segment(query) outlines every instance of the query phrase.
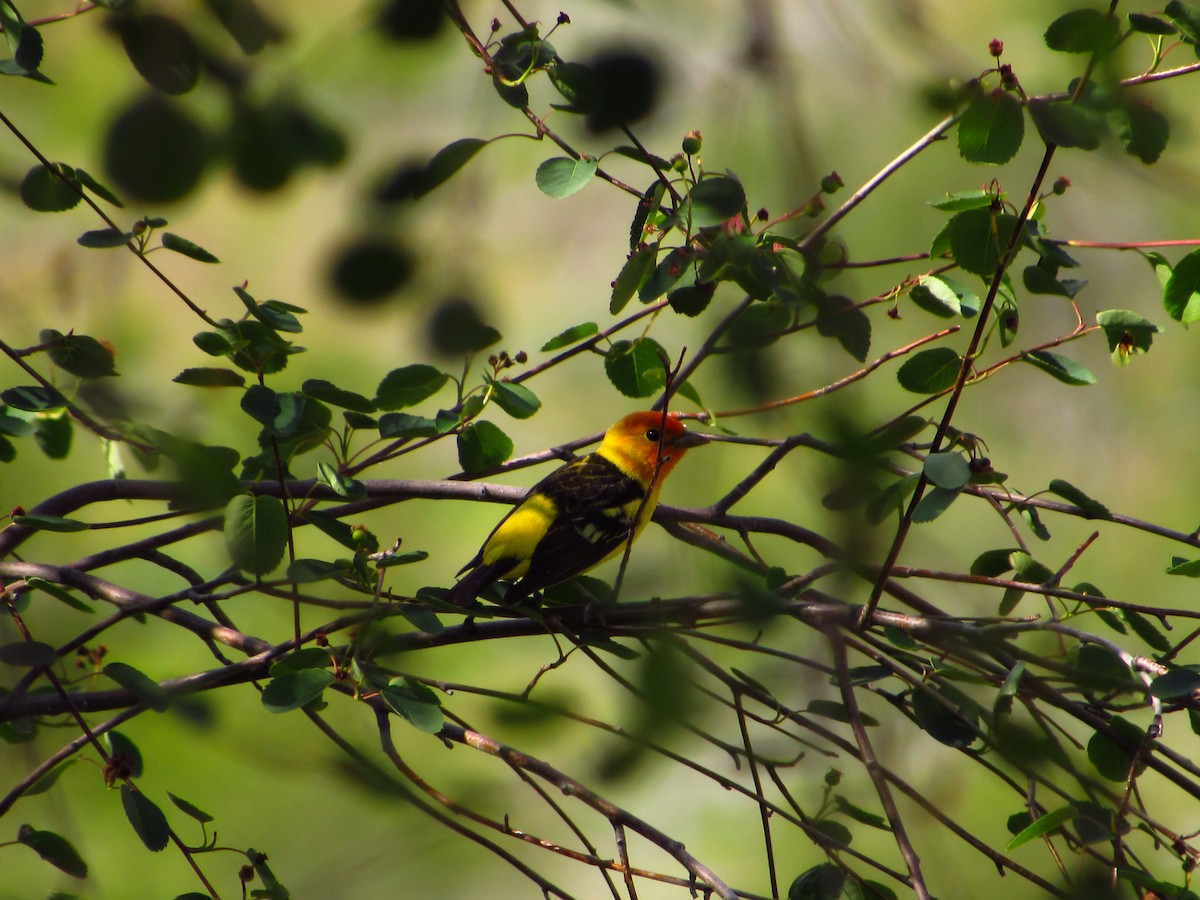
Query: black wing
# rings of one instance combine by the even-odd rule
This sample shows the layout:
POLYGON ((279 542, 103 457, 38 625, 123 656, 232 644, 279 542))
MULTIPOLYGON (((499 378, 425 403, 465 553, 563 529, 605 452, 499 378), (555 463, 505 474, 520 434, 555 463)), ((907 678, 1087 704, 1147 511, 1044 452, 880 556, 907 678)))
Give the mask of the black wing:
POLYGON ((529 570, 517 586, 524 595, 555 584, 592 567, 620 548, 628 539, 633 528, 636 511, 628 512, 625 506, 643 499, 645 489, 606 458, 591 454, 581 460, 558 469, 531 490, 548 496, 558 509, 558 516, 534 552, 529 570))

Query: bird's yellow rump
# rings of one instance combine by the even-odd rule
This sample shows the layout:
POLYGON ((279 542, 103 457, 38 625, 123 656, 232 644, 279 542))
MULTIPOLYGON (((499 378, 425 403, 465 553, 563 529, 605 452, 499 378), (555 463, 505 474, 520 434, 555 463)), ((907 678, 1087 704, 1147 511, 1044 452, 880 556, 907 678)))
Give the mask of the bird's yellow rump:
POLYGON ((449 592, 447 599, 457 605, 469 605, 487 586, 498 580, 515 581, 507 596, 512 602, 582 573, 619 554, 647 525, 657 504, 662 482, 689 449, 709 442, 705 436, 687 430, 675 414, 649 411, 630 414, 609 428, 596 451, 561 466, 533 487, 521 502, 494 529, 477 554, 458 574, 467 573, 449 592))

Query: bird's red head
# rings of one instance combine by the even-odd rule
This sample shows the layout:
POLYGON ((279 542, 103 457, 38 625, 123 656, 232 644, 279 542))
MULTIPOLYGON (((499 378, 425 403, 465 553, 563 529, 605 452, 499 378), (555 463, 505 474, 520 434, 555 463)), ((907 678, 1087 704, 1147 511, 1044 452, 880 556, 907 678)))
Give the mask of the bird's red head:
POLYGON ((615 461, 647 484, 656 476, 658 481, 665 477, 689 449, 709 442, 702 434, 688 431, 676 414, 657 411, 644 411, 630 414, 607 430, 598 452, 615 461))

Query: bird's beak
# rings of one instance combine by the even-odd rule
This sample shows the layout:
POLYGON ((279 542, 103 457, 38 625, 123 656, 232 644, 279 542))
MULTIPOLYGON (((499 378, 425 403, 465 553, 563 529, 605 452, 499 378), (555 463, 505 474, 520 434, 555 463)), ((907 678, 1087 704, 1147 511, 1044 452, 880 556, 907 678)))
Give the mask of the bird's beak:
POLYGON ((690 431, 687 431, 675 439, 670 444, 671 449, 687 449, 692 448, 706 444, 710 442, 708 437, 702 434, 690 431))

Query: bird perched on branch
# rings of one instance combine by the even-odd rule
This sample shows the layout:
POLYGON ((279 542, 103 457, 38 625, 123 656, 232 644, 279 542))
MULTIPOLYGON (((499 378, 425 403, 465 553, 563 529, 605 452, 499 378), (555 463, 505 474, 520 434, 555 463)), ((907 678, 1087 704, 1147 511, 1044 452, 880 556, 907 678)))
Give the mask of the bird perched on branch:
POLYGON ((506 595, 511 603, 582 573, 622 553, 648 523, 657 504, 662 482, 688 450, 709 442, 707 437, 687 430, 675 414, 649 411, 630 414, 609 428, 596 451, 561 466, 535 485, 520 503, 495 528, 475 556, 458 574, 468 573, 448 592, 447 601, 462 607, 472 602, 485 588, 498 580, 517 582, 506 595))

